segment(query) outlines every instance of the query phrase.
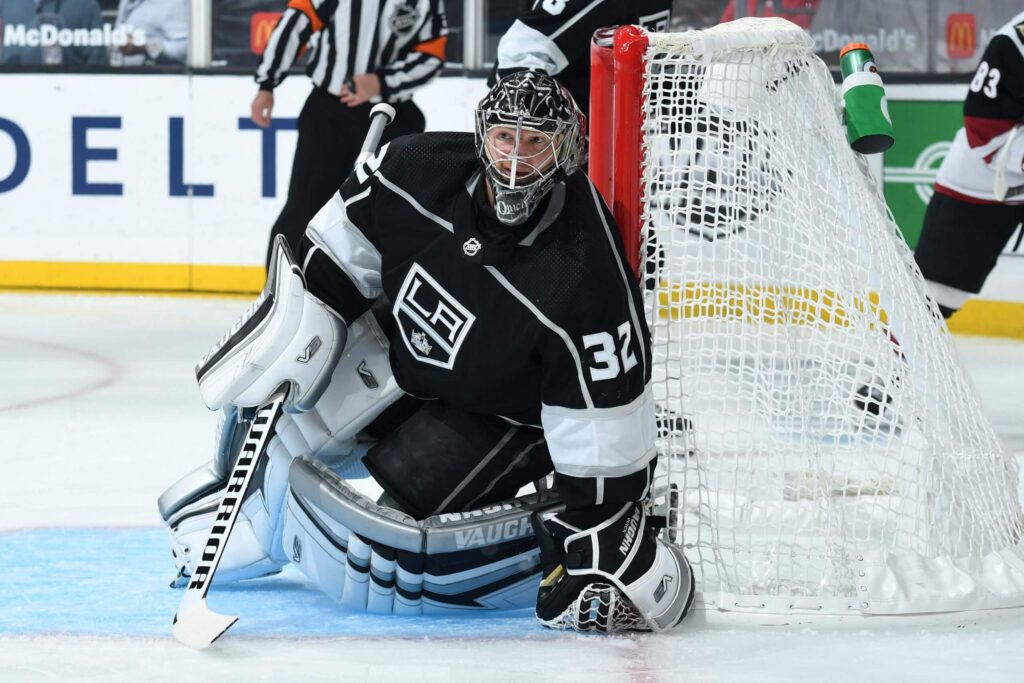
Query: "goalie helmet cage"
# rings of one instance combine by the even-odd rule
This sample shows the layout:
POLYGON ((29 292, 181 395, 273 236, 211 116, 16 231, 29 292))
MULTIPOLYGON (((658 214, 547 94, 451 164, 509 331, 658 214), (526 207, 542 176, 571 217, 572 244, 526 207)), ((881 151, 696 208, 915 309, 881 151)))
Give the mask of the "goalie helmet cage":
POLYGON ((667 537, 682 545, 697 578, 698 609, 771 615, 907 615, 1024 606, 1024 555, 1019 544, 1022 527, 1015 459, 1004 451, 975 398, 939 312, 926 296, 925 283, 862 159, 848 147, 832 78, 804 30, 784 20, 747 18, 695 32, 662 35, 622 26, 611 41, 598 32, 592 49, 591 176, 615 214, 632 264, 639 274, 653 338, 653 389, 659 408, 659 466, 654 488, 655 508, 668 513, 667 537))

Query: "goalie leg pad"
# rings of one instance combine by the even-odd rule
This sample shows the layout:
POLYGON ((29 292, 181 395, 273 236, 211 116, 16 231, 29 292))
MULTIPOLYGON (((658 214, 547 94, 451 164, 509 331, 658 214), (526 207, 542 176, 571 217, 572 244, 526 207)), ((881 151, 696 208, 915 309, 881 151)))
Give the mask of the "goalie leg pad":
POLYGON ((284 546, 291 549, 291 560, 320 589, 352 610, 382 613, 415 614, 486 609, 515 609, 532 605, 540 572, 539 555, 530 521, 531 512, 562 507, 555 493, 546 492, 508 501, 479 510, 445 514, 419 521, 400 511, 379 505, 356 491, 323 464, 308 458, 297 458, 291 466, 284 524, 284 546))
MULTIPOLYGON (((280 545, 283 500, 287 487, 287 473, 292 457, 275 436, 268 446, 268 454, 254 474, 253 484, 243 500, 235 526, 222 555, 214 580, 220 584, 277 573, 289 560, 280 545)), ((192 574, 200 559, 198 551, 204 545, 215 520, 219 503, 224 494, 230 469, 220 470, 216 459, 187 475, 169 488, 160 498, 159 507, 169 534, 169 542, 177 573, 174 585, 183 585, 192 574)))
POLYGON ((196 367, 196 375, 203 400, 210 409, 219 409, 229 404, 245 407, 255 407, 262 404, 284 382, 291 384, 285 411, 291 413, 307 410, 315 404, 326 387, 346 341, 346 325, 321 302, 305 289, 300 269, 294 264, 283 237, 278 236, 265 288, 256 301, 196 367))

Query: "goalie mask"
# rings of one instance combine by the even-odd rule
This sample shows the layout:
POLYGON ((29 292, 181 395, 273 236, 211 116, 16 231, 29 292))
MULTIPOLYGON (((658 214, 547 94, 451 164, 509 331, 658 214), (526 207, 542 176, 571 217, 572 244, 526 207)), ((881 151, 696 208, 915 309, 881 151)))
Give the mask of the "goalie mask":
POLYGON ((583 154, 586 119, 567 90, 548 75, 535 71, 525 71, 512 74, 499 80, 478 105, 476 112, 476 138, 477 150, 494 195, 494 206, 498 219, 506 225, 517 226, 526 221, 556 182, 578 170, 583 154))

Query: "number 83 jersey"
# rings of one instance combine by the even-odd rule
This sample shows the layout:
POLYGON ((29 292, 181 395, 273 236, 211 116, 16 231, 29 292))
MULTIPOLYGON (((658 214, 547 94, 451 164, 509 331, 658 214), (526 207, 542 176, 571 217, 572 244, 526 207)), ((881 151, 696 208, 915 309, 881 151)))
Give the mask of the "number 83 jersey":
POLYGON ((353 171, 340 190, 312 221, 299 252, 308 289, 349 323, 385 295, 394 324, 390 332, 390 362, 401 389, 417 397, 441 400, 468 412, 501 416, 515 423, 542 427, 557 472, 574 477, 620 477, 644 470, 654 454, 655 418, 650 388, 650 338, 635 277, 625 259, 615 222, 587 177, 581 171, 561 180, 524 225, 512 227, 499 223, 489 205, 472 134, 430 133, 398 138, 353 171))

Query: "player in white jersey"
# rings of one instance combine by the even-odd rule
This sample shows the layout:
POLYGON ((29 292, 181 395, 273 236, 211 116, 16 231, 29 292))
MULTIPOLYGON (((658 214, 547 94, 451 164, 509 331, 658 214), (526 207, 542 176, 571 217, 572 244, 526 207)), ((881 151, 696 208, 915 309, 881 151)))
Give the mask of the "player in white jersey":
POLYGON ((933 196, 929 203, 915 256, 944 317, 949 318, 974 294, 979 292, 1008 240, 1024 219, 1024 117, 1024 13, 1020 13, 1001 28, 988 44, 969 87, 964 106, 964 127, 957 132, 951 148, 939 170, 933 196))
MULTIPOLYGON (((319 587, 351 607, 417 614, 439 607, 523 606, 526 593, 544 625, 582 630, 669 629, 685 616, 693 596, 693 578, 682 552, 659 539, 646 505, 656 458, 650 338, 636 281, 628 265, 613 218, 580 166, 586 120, 564 87, 540 72, 520 72, 500 80, 476 109, 476 133, 431 133, 401 137, 359 166, 310 225, 293 265, 281 247, 268 292, 196 371, 209 406, 254 406, 284 381, 292 383, 292 415, 282 418, 256 501, 243 506, 248 553, 232 538, 222 564, 236 577, 253 576, 294 561, 319 587), (382 486, 386 508, 364 500, 343 481, 363 466, 382 486), (554 470, 555 491, 516 499, 518 489, 554 470)), ((190 569, 186 552, 217 479, 213 476, 180 482, 160 500, 183 577, 190 569)))

